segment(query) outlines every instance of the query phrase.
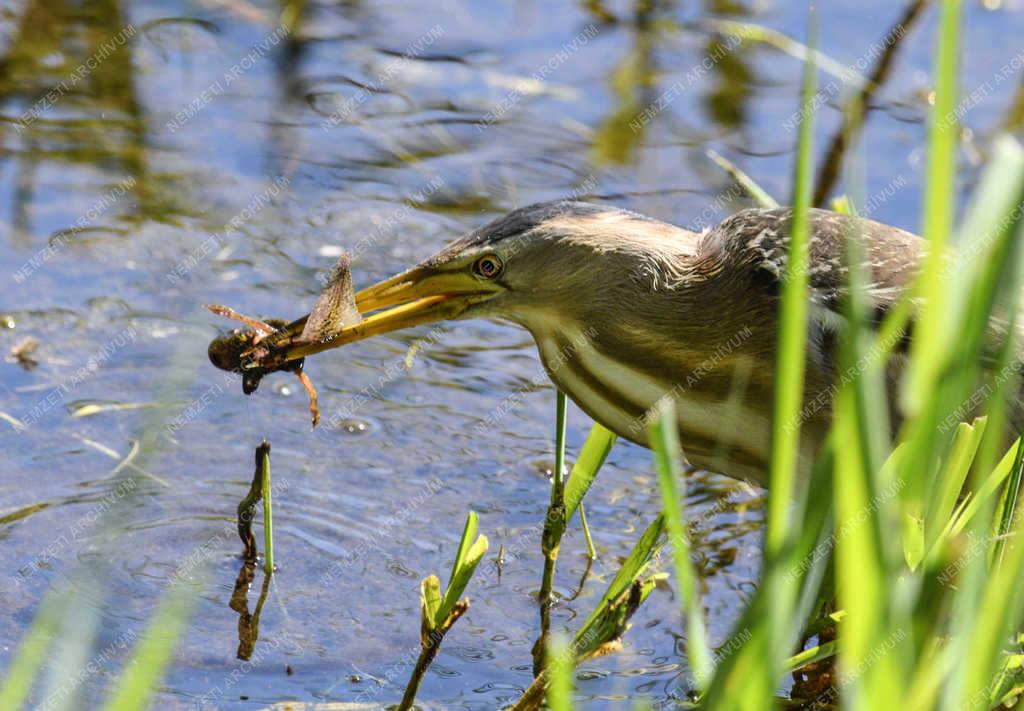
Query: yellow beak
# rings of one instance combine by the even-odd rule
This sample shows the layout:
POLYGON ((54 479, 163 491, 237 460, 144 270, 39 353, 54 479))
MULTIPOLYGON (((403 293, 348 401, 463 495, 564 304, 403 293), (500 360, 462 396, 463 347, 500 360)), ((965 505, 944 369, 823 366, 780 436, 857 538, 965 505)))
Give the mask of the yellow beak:
MULTIPOLYGON (((481 281, 463 272, 442 272, 426 267, 416 267, 355 293, 356 306, 363 319, 360 323, 345 327, 322 341, 307 343, 295 340, 271 357, 275 360, 290 361, 378 335, 427 323, 456 318, 471 305, 492 298, 500 289, 497 285, 481 281)), ((296 338, 306 321, 306 316, 289 325, 286 330, 296 338)))

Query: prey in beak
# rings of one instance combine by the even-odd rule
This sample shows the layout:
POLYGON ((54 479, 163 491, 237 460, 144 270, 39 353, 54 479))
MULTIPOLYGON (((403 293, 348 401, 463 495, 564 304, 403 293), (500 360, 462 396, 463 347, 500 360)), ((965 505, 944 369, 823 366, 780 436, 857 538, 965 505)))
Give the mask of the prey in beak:
POLYGON ((354 292, 347 253, 341 255, 325 288, 308 316, 290 324, 278 319, 261 320, 246 316, 224 306, 206 305, 212 312, 244 323, 249 329, 238 329, 227 335, 213 340, 208 348, 208 355, 214 365, 224 370, 241 373, 243 378, 243 393, 248 394, 255 392, 262 378, 270 372, 282 371, 295 373, 309 397, 312 428, 316 427, 320 419, 317 390, 303 369, 304 357, 288 358, 279 362, 263 364, 255 361, 274 343, 306 342, 320 340, 341 329, 359 322, 361 318, 355 306, 354 292))
POLYGON ((243 374, 243 392, 249 394, 256 390, 261 378, 272 371, 295 372, 309 396, 311 417, 314 428, 319 420, 316 389, 302 369, 305 357, 363 339, 431 322, 456 318, 472 305, 493 297, 499 288, 463 273, 427 265, 418 266, 356 293, 353 287, 348 256, 343 254, 336 265, 329 281, 309 314, 290 323, 262 321, 241 315, 226 307, 207 305, 213 312, 241 322, 251 327, 214 340, 208 349, 211 362, 219 368, 243 374))

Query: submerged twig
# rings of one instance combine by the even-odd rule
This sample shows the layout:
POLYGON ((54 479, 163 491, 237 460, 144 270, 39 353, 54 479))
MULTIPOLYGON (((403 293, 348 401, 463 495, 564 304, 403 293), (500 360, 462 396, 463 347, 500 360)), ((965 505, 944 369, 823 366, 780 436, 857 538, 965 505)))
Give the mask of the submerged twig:
POLYGON ((576 591, 569 596, 565 598, 565 602, 571 602, 577 599, 582 592, 587 579, 588 579, 593 565, 594 558, 588 556, 584 571, 583 572, 578 583, 576 591))
POLYGON ((264 513, 265 563, 265 571, 268 577, 274 572, 273 537, 272 502, 269 451, 271 446, 264 440, 257 449, 257 467, 262 483, 262 494, 264 513))
POLYGON ((252 520, 254 516, 256 503, 262 499, 264 504, 265 560, 265 569, 268 574, 273 573, 272 518, 270 488, 270 468, 269 464, 270 444, 264 439, 255 451, 255 467, 252 482, 248 493, 238 505, 237 514, 237 524, 239 536, 245 546, 244 555, 246 561, 254 563, 257 557, 257 551, 254 537, 252 533, 252 520))
POLYGON ((868 80, 860 86, 859 91, 843 108, 841 123, 834 135, 820 167, 818 181, 813 194, 812 205, 821 206, 838 178, 843 157, 848 144, 854 140, 862 128, 865 110, 870 99, 886 80, 893 65, 896 52, 908 30, 919 17, 927 5, 927 0, 914 0, 885 36, 886 40, 896 34, 896 39, 887 43, 868 80))
POLYGON ((780 205, 775 199, 745 172, 729 160, 709 147, 706 151, 707 156, 720 167, 753 199, 763 208, 775 208, 780 205))
POLYGON ((596 557, 596 552, 587 521, 583 504, 580 502, 579 509, 579 514, 581 526, 587 547, 588 557, 591 564, 596 557))
POLYGON ((441 643, 446 633, 454 624, 470 607, 469 598, 464 598, 455 605, 442 625, 432 630, 426 631, 421 631, 421 650, 402 699, 398 707, 398 711, 407 711, 411 708, 423 677, 439 651, 441 643))
POLYGON ((538 638, 533 648, 533 669, 535 678, 544 669, 544 657, 550 626, 550 609, 552 602, 553 577, 562 537, 566 528, 564 493, 564 466, 567 400, 565 394, 559 390, 556 396, 556 447, 551 489, 551 498, 542 534, 541 547, 544 558, 541 588, 539 594, 540 616, 541 626, 538 638))
POLYGON ((150 479, 165 487, 170 487, 170 483, 140 467, 133 462, 142 449, 139 441, 132 442, 129 452, 123 458, 118 452, 103 444, 76 433, 71 435, 88 446, 119 462, 104 478, 108 479, 117 475, 125 468, 129 468, 145 477, 150 479))
POLYGON ((17 431, 25 431, 29 428, 17 418, 5 412, 0 411, 0 419, 8 423, 17 431))
POLYGON ((432 574, 421 582, 421 606, 420 653, 397 711, 406 711, 411 708, 422 679, 438 652, 445 634, 470 607, 469 598, 459 599, 488 548, 488 539, 482 535, 476 538, 478 519, 475 512, 469 511, 447 588, 442 597, 439 578, 432 574))

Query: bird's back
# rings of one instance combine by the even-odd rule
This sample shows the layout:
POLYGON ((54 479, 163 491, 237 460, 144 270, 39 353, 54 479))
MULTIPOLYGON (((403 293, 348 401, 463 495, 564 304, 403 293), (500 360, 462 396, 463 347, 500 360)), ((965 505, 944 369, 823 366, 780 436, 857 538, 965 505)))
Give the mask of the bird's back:
MULTIPOLYGON (((849 272, 847 252, 851 236, 856 238, 866 281, 865 294, 872 309, 871 320, 877 326, 912 285, 927 253, 927 242, 916 234, 871 220, 813 208, 809 213, 809 296, 810 302, 804 415, 811 420, 814 414, 825 415, 823 425, 830 419, 831 397, 840 376, 838 361, 838 337, 845 321, 842 303, 848 292, 849 272)), ((705 234, 701 247, 702 252, 723 264, 721 269, 745 275, 754 291, 769 303, 770 310, 775 314, 785 271, 793 212, 791 208, 745 210, 728 218, 705 234)), ((889 401, 894 434, 900 423, 896 392, 907 358, 913 330, 912 315, 910 326, 891 347, 894 353, 888 368, 889 401)), ((1008 405, 1013 437, 1024 423, 1021 393, 1013 393, 1008 405)), ((993 327, 990 333, 990 348, 993 353, 1006 333, 993 327)), ((965 419, 980 414, 965 406, 958 414, 965 419)), ((995 359, 986 353, 985 366, 991 366, 995 359)))

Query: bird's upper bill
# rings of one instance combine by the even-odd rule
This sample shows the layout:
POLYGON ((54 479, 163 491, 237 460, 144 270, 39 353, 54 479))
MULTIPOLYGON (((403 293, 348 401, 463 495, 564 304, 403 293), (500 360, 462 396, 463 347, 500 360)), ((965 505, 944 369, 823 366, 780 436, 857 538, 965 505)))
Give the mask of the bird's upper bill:
MULTIPOLYGON (((298 359, 360 340, 426 323, 457 318, 470 306, 488 300, 501 291, 502 287, 494 283, 476 278, 465 270, 451 270, 448 265, 437 267, 424 264, 412 268, 355 293, 356 308, 362 316, 361 322, 341 329, 322 340, 307 342, 292 339, 283 347, 270 353, 257 364, 261 367, 298 359)), ((301 330, 303 319, 288 328, 301 330)))

